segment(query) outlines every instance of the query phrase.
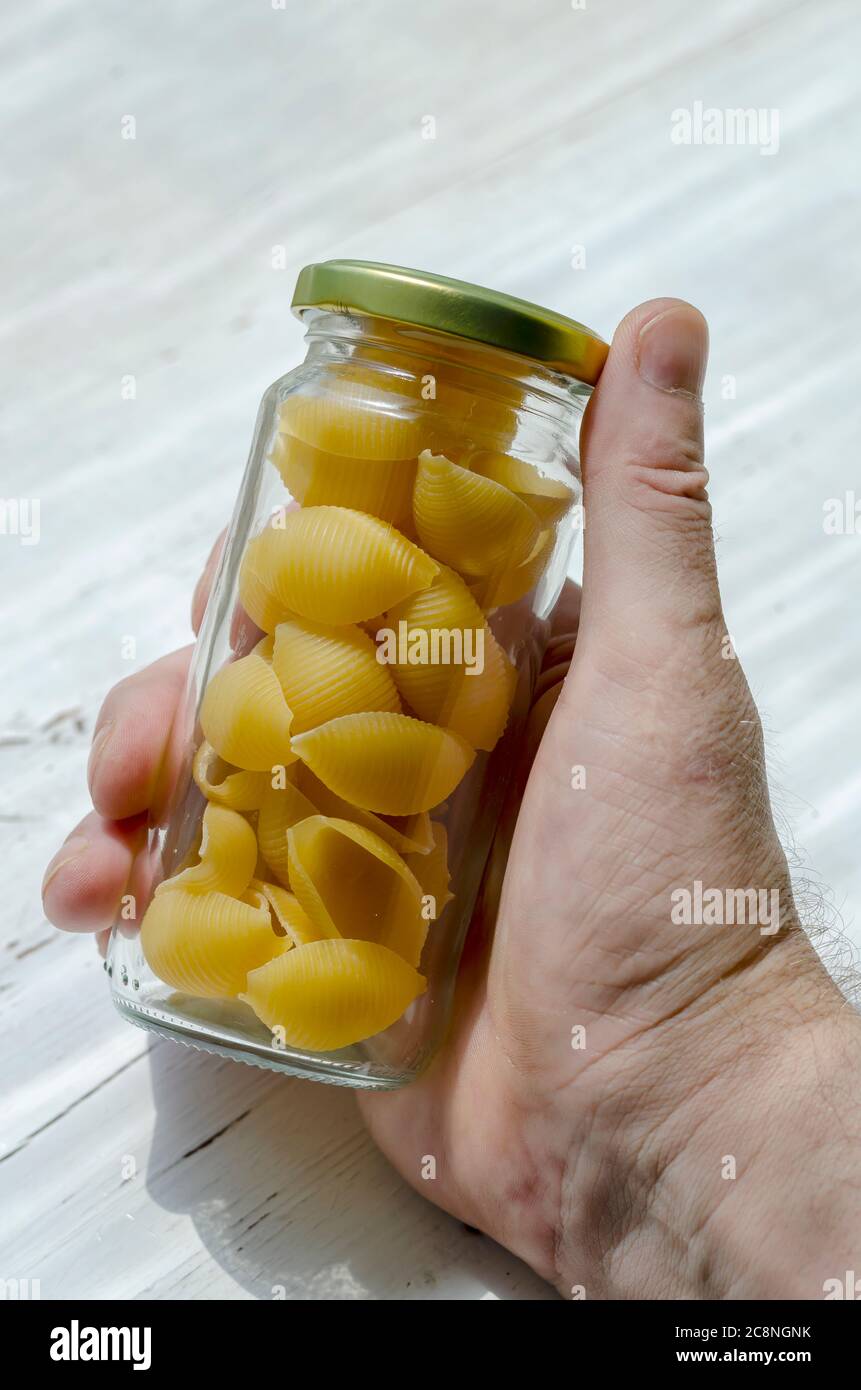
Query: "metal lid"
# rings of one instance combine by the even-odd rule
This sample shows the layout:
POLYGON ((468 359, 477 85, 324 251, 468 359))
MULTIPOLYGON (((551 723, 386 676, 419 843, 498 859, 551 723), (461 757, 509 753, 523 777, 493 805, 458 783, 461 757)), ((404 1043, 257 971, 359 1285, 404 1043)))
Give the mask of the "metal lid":
POLYGON ((607 343, 587 327, 560 314, 506 294, 434 274, 386 264, 348 260, 334 260, 305 266, 299 274, 291 306, 298 316, 313 307, 385 317, 407 325, 433 329, 532 359, 544 366, 594 386, 598 379, 609 351, 607 343))

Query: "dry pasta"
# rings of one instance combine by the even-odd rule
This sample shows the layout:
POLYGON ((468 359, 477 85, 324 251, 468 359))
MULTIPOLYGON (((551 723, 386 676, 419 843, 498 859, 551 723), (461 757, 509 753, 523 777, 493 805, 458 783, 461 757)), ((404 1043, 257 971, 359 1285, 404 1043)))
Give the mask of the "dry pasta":
POLYGON ((394 607, 387 616, 397 659, 392 666, 395 682, 407 703, 420 718, 453 730, 477 749, 490 750, 495 746, 506 725, 514 687, 515 670, 488 627, 483 614, 463 580, 453 571, 444 566, 431 586, 394 607))
POLYGON ((178 888, 172 892, 157 893, 146 912, 141 927, 141 945, 148 964, 159 977, 174 988, 192 996, 205 997, 234 997, 244 990, 248 973, 281 953, 284 948, 283 940, 273 932, 268 904, 258 896, 254 902, 245 902, 221 893, 198 893, 178 888))
POLYGON ((403 860, 380 836, 352 822, 317 815, 297 823, 288 833, 291 888, 321 936, 375 941, 398 953, 413 966, 418 965, 428 926, 421 916, 422 895, 418 880, 403 860))
POLYGON ((346 1047, 379 1033, 400 1018, 410 1003, 426 989, 426 981, 400 956, 377 943, 334 938, 312 942, 250 972, 243 996, 266 1026, 277 1033, 280 1040, 290 1046, 323 1052, 346 1047))
POLYGON ((244 770, 261 771, 295 760, 289 746, 292 716, 279 682, 271 666, 259 655, 253 653, 223 667, 209 682, 203 697, 200 720, 204 736, 223 759, 244 770))
POLYGON ((432 582, 438 567, 429 556, 385 522, 366 513, 336 506, 315 506, 287 512, 280 526, 268 526, 249 543, 243 562, 267 597, 266 612, 258 601, 259 624, 265 615, 267 628, 279 608, 281 621, 295 614, 314 621, 337 626, 362 622, 432 582))
POLYGON ((504 486, 517 496, 533 510, 541 526, 553 525, 562 516, 574 500, 574 492, 565 484, 543 475, 535 466, 511 456, 490 451, 473 451, 462 459, 463 465, 473 472, 504 486))
POLYGON ((535 544, 539 529, 535 513, 506 487, 443 457, 425 451, 420 455, 413 504, 414 521, 421 544, 437 560, 464 574, 480 576, 500 567, 518 564, 530 554, 535 544))
POLYGON ((294 738, 293 750, 326 786, 353 804, 384 815, 412 815, 439 805, 459 783, 474 761, 474 751, 460 735, 408 716, 392 713, 364 713, 340 717, 294 738))
POLYGON ((197 894, 217 893, 239 898, 246 892, 253 876, 257 858, 257 843, 255 835, 247 820, 238 812, 210 803, 204 812, 198 862, 163 882, 156 890, 156 895, 170 891, 180 891, 197 894))
POLYGON ((373 640, 358 627, 329 628, 305 619, 296 618, 279 624, 275 631, 273 666, 293 715, 292 732, 298 734, 340 715, 371 710, 401 711, 400 701, 390 671, 377 660, 377 652, 373 640))
POLYGON ((193 762, 193 775, 195 783, 209 801, 236 811, 251 811, 257 809, 270 782, 269 773, 231 770, 205 739, 199 746, 193 762))

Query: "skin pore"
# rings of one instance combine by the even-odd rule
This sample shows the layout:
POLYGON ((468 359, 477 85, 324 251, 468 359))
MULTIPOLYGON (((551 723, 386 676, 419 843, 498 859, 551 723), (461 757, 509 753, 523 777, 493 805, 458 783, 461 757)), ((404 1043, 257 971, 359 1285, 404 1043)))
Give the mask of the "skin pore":
MULTIPOLYGON (((523 753, 461 969, 455 1020, 448 1042, 425 1076, 405 1090, 358 1098, 371 1132, 396 1169, 426 1197, 500 1241, 569 1297, 583 1290, 588 1298, 822 1298, 824 1280, 861 1267, 861 1021, 826 973, 801 927, 768 798, 760 721, 738 660, 727 659, 703 456, 701 395, 708 335, 702 315, 679 300, 655 300, 624 318, 584 422, 582 445, 586 517, 583 590, 569 585, 557 610, 523 753), (673 921, 673 895, 698 883, 726 895, 752 888, 778 894, 779 930, 717 920, 673 921), (436 1179, 422 1180, 424 1156, 436 1157, 436 1179)), ((109 694, 98 720, 89 770, 93 809, 53 859, 44 884, 45 911, 59 927, 104 932, 125 892, 141 890, 147 811, 189 659, 186 649, 125 680, 109 694)), ((199 622, 218 554, 214 552, 194 599, 199 622)))

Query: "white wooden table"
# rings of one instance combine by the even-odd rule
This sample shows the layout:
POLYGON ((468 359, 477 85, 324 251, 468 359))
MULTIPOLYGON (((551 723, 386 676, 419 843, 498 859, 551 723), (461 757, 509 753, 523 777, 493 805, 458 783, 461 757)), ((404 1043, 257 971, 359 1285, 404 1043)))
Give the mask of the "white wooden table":
POLYGON ((627 307, 658 292, 688 296, 709 315, 714 338, 706 411, 722 574, 731 631, 767 721, 777 810, 799 849, 803 906, 818 917, 821 886, 845 927, 844 946, 829 947, 838 967, 861 937, 861 771, 858 744, 860 534, 826 535, 822 505, 861 486, 858 461, 858 109, 853 104, 861 14, 853 1, 730 0, 693 7, 687 0, 481 1, 404 6, 395 0, 285 0, 78 6, 35 0, 6 9, 0 24, 3 126, 2 497, 40 500, 41 541, 0 534, 0 772, 3 881, 0 1022, 3 1029, 0 1278, 40 1279, 43 1297, 271 1298, 274 1290, 314 1298, 552 1298, 529 1271, 407 1190, 364 1137, 350 1094, 215 1061, 131 1029, 114 1015, 91 941, 55 933, 42 917, 37 890, 44 860, 87 804, 83 770, 94 717, 107 686, 188 637, 188 596, 204 555, 232 506, 261 390, 303 353, 288 301, 300 265, 334 255, 390 260, 481 281, 557 307, 608 333, 627 307), (777 109, 781 143, 771 156, 750 145, 674 145, 672 111, 704 107, 777 109))

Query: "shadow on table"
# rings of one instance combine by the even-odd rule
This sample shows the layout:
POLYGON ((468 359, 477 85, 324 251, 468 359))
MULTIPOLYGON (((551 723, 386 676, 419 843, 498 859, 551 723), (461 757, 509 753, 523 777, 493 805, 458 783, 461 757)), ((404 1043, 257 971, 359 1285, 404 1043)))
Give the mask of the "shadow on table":
POLYGON ((193 1269, 188 1276, 188 1298, 229 1298, 231 1280, 256 1298, 318 1299, 553 1298, 557 1296, 529 1270, 488 1238, 470 1231, 411 1191, 374 1147, 363 1128, 353 1094, 346 1089, 307 1082, 218 1059, 170 1042, 151 1039, 148 1053, 157 1121, 147 1167, 147 1187, 154 1201, 165 1210, 189 1216, 209 1254, 228 1278, 215 1271, 209 1287, 193 1269))

